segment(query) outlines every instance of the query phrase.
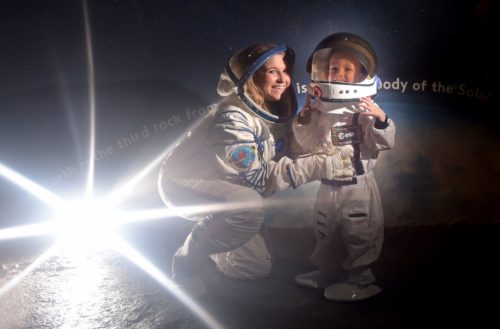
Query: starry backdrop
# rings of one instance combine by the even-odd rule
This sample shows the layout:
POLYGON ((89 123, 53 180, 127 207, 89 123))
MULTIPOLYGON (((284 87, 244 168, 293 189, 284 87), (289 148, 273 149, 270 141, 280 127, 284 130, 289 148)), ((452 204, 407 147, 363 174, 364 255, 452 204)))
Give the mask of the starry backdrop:
MULTIPOLYGON (((499 131, 492 117, 499 104, 494 79, 497 73, 493 21, 497 9, 491 0, 451 1, 247 1, 148 1, 102 0, 87 1, 96 88, 96 195, 104 195, 143 167, 206 112, 219 98, 215 90, 219 75, 229 57, 240 48, 257 41, 290 45, 297 54, 293 86, 301 102, 304 97, 302 86, 309 82, 304 63, 317 42, 330 33, 348 31, 362 35, 372 43, 379 57, 379 76, 383 83, 377 100, 397 125, 396 148, 382 154, 376 171, 385 211, 387 226, 498 222, 500 218, 494 209, 498 199, 500 160, 498 153, 499 131)), ((55 1, 3 1, 0 13, 0 114, 0 162, 64 197, 77 197, 84 187, 88 154, 89 99, 87 54, 83 4, 79 0, 55 1)), ((41 220, 50 211, 39 201, 1 177, 0 182, 0 228, 41 220)), ((309 224, 317 184, 311 183, 299 189, 278 194, 277 199, 305 198, 312 201, 302 208, 278 207, 269 209, 269 221, 276 226, 303 226, 309 224)), ((129 207, 161 206, 156 190, 155 170, 141 184, 127 203, 129 207)))

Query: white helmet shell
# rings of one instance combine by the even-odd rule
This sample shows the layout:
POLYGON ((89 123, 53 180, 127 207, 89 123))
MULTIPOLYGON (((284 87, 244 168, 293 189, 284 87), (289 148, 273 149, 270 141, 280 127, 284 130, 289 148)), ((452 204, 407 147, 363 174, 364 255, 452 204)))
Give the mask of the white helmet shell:
POLYGON ((311 75, 311 81, 308 92, 317 101, 324 104, 318 104, 318 109, 324 111, 329 112, 332 107, 338 108, 339 104, 335 106, 331 103, 357 103, 361 97, 376 96, 378 87, 380 81, 376 75, 377 65, 377 59, 376 52, 366 40, 357 35, 350 33, 343 32, 330 35, 323 39, 315 48, 307 63, 307 70, 311 75), (331 81, 328 80, 329 65, 330 58, 333 53, 340 50, 353 55, 359 60, 364 70, 364 80, 356 83, 350 83, 331 81))

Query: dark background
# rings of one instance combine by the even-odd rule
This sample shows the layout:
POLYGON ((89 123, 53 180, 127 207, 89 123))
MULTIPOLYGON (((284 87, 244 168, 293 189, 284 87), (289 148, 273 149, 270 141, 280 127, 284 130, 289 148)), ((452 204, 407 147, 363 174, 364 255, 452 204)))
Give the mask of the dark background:
MULTIPOLYGON (((376 101, 397 124, 396 147, 381 154, 375 172, 383 201, 386 224, 383 252, 373 268, 384 293, 372 300, 356 304, 339 304, 326 301, 320 292, 294 286, 293 276, 313 269, 307 260, 314 247, 314 234, 309 227, 317 184, 313 183, 279 194, 275 198, 297 204, 296 197, 311 201, 307 208, 287 205, 268 209, 276 260, 271 277, 253 281, 230 280, 212 268, 203 276, 209 290, 201 305, 230 328, 404 328, 483 327, 495 320, 491 296, 496 296, 498 271, 495 267, 499 217, 497 207, 500 182, 499 130, 495 119, 498 108, 496 34, 497 5, 487 0, 453 1, 188 1, 102 1, 87 1, 90 22, 96 89, 96 165, 95 194, 100 197, 130 178, 170 145, 217 100, 216 87, 219 74, 230 55, 242 47, 257 42, 286 43, 297 53, 294 87, 309 83, 304 64, 315 45, 329 33, 347 31, 360 34, 373 44, 379 56, 379 76, 388 88, 381 89, 376 101), (440 83, 445 89, 433 91, 432 83, 440 83), (400 83, 408 83, 404 94, 400 83), (424 84, 426 90, 412 90, 424 84)), ((81 197, 84 191, 89 147, 89 93, 83 8, 80 0, 42 1, 0 1, 0 164, 6 165, 66 199, 81 197)), ((82 281, 72 255, 57 255, 37 268, 14 289, 0 299, 0 327, 58 327, 69 322, 94 327, 203 328, 196 319, 146 273, 126 259, 115 254, 87 258, 99 261, 94 273, 82 281), (82 300, 71 293, 80 288, 87 293, 82 300), (102 276, 100 283, 91 281, 102 276)), ((133 223, 122 228, 123 236, 167 274, 172 254, 188 234, 191 223, 173 218, 161 221, 133 223)), ((0 176, 0 236, 7 228, 48 219, 51 213, 46 205, 0 176)), ((23 259, 32 252, 37 254, 53 241, 46 237, 0 241, 0 286, 31 263, 33 258, 23 259)), ((156 167, 120 206, 134 208, 163 207, 156 190, 156 167)))
MULTIPOLYGON (((379 56, 379 77, 391 88, 379 90, 378 103, 394 120, 398 129, 396 148, 382 155, 376 172, 386 212, 386 226, 450 223, 492 223, 500 220, 495 210, 500 162, 497 152, 499 134, 493 117, 498 106, 496 87, 497 54, 492 50, 496 39, 493 21, 496 11, 492 1, 248 1, 116 1, 87 1, 96 86, 97 133, 96 194, 103 195, 142 168, 194 122, 193 112, 202 113, 219 98, 215 90, 219 74, 229 57, 241 47, 257 42, 285 43, 297 53, 294 87, 309 83, 304 63, 315 45, 324 37, 333 32, 348 31, 360 34, 373 44, 379 56), (423 80, 427 84, 425 90, 413 90, 412 85, 421 86, 423 80), (433 91, 431 83, 440 83, 444 89, 433 91), (398 81, 408 83, 404 94, 398 81)), ((0 13, 0 162, 64 197, 78 196, 84 188, 88 150, 88 65, 86 55, 84 13, 81 1, 2 1, 0 13)), ((7 226, 43 219, 46 206, 2 177, 0 181, 0 226, 7 226)), ((134 193, 141 206, 161 205, 156 192, 154 171, 134 193)), ((310 209, 294 211, 295 217, 282 208, 273 213, 277 226, 300 226, 308 223, 310 209)), ((283 196, 314 196, 316 186, 311 184, 298 191, 285 192, 283 196)))

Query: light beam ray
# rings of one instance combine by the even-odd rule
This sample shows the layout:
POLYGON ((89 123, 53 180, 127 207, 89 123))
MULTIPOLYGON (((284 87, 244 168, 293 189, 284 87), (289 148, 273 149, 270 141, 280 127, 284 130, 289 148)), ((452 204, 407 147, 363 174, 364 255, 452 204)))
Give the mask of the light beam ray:
POLYGON ((123 240, 117 237, 114 242, 115 250, 120 253, 138 266, 159 283, 166 289, 172 292, 175 296, 198 316, 209 328, 216 329, 221 329, 225 328, 191 298, 187 295, 176 285, 159 269, 135 249, 123 240))
POLYGON ((90 117, 89 121, 90 127, 89 132, 90 136, 89 147, 89 157, 87 178, 86 187, 86 196, 89 197, 93 194, 95 163, 95 136, 96 132, 95 125, 95 88, 94 67, 92 43, 90 22, 88 9, 86 0, 82 0, 83 12, 84 16, 85 34, 88 78, 89 92, 90 117))
POLYGON ((69 233, 64 231, 64 227, 70 227, 72 232, 76 231, 80 232, 102 232, 109 233, 119 226, 135 222, 156 220, 174 217, 181 217, 187 219, 191 216, 203 214, 214 213, 259 207, 268 208, 277 206, 298 205, 309 205, 313 198, 295 198, 283 200, 264 200, 264 202, 246 202, 211 204, 151 209, 132 211, 120 211, 104 208, 100 208, 100 204, 93 205, 87 202, 82 205, 75 203, 66 203, 66 207, 57 210, 56 216, 56 220, 40 223, 0 229, 0 241, 37 236, 48 235, 67 234, 69 233), (70 220, 73 216, 82 217, 79 221, 70 220), (86 204, 90 204, 89 209, 86 209, 86 204), (76 212, 74 216, 71 215, 72 211, 76 212))
POLYGON ((140 183, 160 162, 162 162, 167 155, 184 140, 190 137, 191 131, 195 129, 202 123, 204 118, 199 118, 187 129, 185 133, 180 136, 177 140, 167 146, 163 151, 142 169, 133 177, 124 184, 113 190, 107 195, 105 199, 107 203, 111 206, 121 203, 124 199, 130 195, 136 185, 140 183))
POLYGON ((12 182, 19 187, 30 193, 45 203, 53 208, 58 208, 64 205, 64 200, 52 192, 41 186, 29 179, 22 175, 0 162, 0 175, 12 182))
POLYGON ((17 239, 21 238, 53 234, 55 232, 54 223, 48 222, 40 223, 1 229, 0 232, 0 241, 5 240, 17 239))
POLYGON ((16 286, 26 277, 37 268, 47 260, 54 255, 59 247, 59 243, 55 243, 45 252, 36 259, 27 267, 25 269, 10 280, 4 285, 0 287, 0 297, 16 286))
POLYGON ((180 217, 189 220, 200 220, 192 217, 198 215, 218 213, 229 211, 234 211, 240 209, 259 208, 266 209, 274 207, 282 207, 292 205, 302 207, 306 207, 310 205, 314 202, 314 196, 308 197, 299 197, 283 199, 265 199, 261 201, 250 201, 227 203, 218 203, 177 207, 170 204, 165 208, 161 208, 141 210, 135 210, 117 212, 114 217, 117 225, 122 225, 135 222, 155 220, 165 219, 173 217, 180 217))
POLYGON ((104 201, 109 207, 113 207, 121 202, 133 191, 134 187, 138 184, 159 164, 169 152, 170 148, 169 147, 154 159, 141 170, 133 177, 123 185, 109 193, 105 198, 104 201))
POLYGON ((120 224, 123 224, 140 221, 146 221, 151 220, 164 219, 177 216, 189 220, 191 216, 214 213, 218 213, 228 211, 232 211, 240 209, 247 209, 256 207, 261 208, 263 207, 263 203, 258 201, 252 202, 219 203, 188 206, 184 206, 152 209, 133 211, 126 211, 122 212, 117 216, 120 224))
MULTIPOLYGON (((57 235, 61 236, 66 235, 73 236, 82 235, 82 233, 99 232, 107 234, 113 231, 115 227, 134 222, 164 219, 177 216, 185 218, 200 214, 215 213, 255 207, 262 207, 262 202, 249 202, 227 203, 200 205, 166 208, 161 208, 132 211, 115 211, 111 209, 101 208, 99 204, 86 202, 81 203, 67 203, 66 207, 57 210, 53 220, 45 222, 2 229, 0 229, 0 241, 36 236, 49 235, 57 235)), ((276 201, 271 203, 266 203, 268 207, 277 205, 281 203, 289 204, 285 201, 276 201)), ((294 205, 299 201, 295 200, 294 205)))

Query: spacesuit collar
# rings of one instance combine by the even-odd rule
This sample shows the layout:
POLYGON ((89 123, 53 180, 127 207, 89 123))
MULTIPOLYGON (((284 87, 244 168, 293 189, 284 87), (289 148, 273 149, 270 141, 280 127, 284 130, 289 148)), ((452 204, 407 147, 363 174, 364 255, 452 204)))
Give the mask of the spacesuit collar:
POLYGON ((339 103, 354 102, 359 102, 360 98, 365 97, 372 96, 372 97, 376 96, 379 83, 379 79, 376 75, 375 78, 367 79, 359 83, 334 82, 314 80, 308 85, 308 93, 316 99, 325 102, 339 103))

